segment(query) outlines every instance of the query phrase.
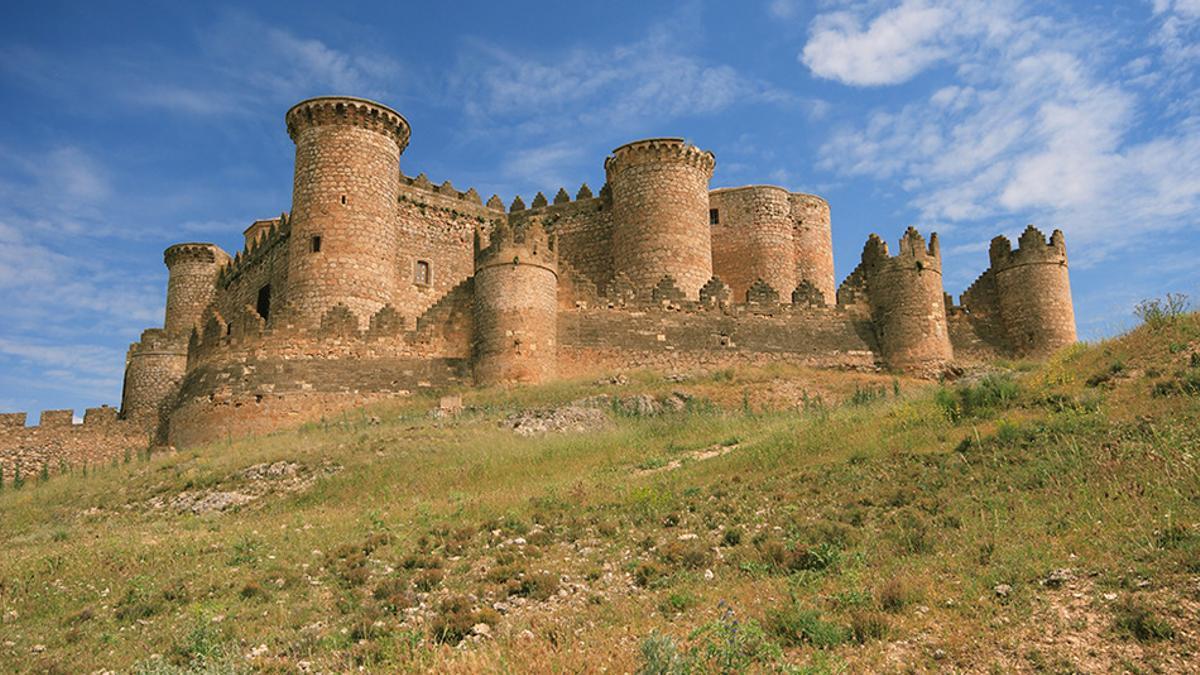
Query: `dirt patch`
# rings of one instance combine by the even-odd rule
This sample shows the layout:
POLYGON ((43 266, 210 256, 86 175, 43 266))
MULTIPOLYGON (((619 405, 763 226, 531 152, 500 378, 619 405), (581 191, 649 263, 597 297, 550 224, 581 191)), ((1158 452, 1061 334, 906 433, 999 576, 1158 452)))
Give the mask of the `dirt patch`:
POLYGON ((280 461, 253 465, 230 475, 217 486, 201 490, 187 490, 174 495, 161 495, 146 501, 146 507, 151 510, 198 514, 221 512, 257 501, 268 496, 298 492, 309 488, 318 478, 340 472, 341 466, 327 465, 316 469, 294 462, 280 461))

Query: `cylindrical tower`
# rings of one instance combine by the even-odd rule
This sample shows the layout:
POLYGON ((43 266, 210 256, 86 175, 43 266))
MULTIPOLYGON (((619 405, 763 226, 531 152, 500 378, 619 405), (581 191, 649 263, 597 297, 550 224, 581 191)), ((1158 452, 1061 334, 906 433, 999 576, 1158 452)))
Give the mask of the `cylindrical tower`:
POLYGON ((477 384, 537 383, 554 379, 557 362, 557 255, 555 238, 547 235, 540 223, 532 222, 514 230, 505 225, 498 226, 492 233, 488 247, 481 248, 477 237, 474 283, 474 373, 477 384))
POLYGON ((167 248, 164 253, 164 262, 169 271, 164 329, 168 335, 187 337, 195 327, 200 325, 201 315, 214 299, 217 276, 221 267, 229 261, 229 255, 211 243, 180 243, 167 248))
POLYGON ((401 115, 379 103, 348 97, 317 97, 297 104, 286 113, 287 130, 296 146, 293 198, 290 225, 287 302, 286 313, 290 321, 302 326, 317 326, 323 314, 337 304, 345 304, 364 326, 371 315, 392 301, 398 273, 396 212, 399 186, 399 158, 408 141, 411 127, 401 115))
POLYGON ((130 347, 127 357, 121 411, 123 417, 141 424, 149 431, 160 430, 166 431, 162 427, 185 373, 187 362, 187 338, 179 336, 170 336, 162 329, 148 329, 142 333, 141 340, 130 347))
POLYGON ((954 357, 948 331, 943 289, 940 247, 936 234, 932 235, 927 249, 923 237, 911 226, 902 238, 898 255, 891 257, 885 242, 871 234, 863 253, 863 268, 866 274, 868 295, 883 363, 891 369, 930 374, 938 371, 954 357))
POLYGON ((604 163, 613 203, 613 255, 615 274, 625 275, 641 293, 648 291, 665 275, 670 275, 688 298, 698 299, 700 289, 712 276, 712 256, 709 217, 708 185, 715 165, 715 156, 675 137, 636 141, 616 148, 604 163))
POLYGON ((795 273, 797 284, 807 281, 820 291, 826 303, 831 305, 836 303, 836 284, 834 272, 830 209, 829 205, 823 198, 813 195, 793 192, 790 197, 793 228, 795 273))
POLYGON ((1030 224, 1019 238, 1018 248, 1014 251, 1005 236, 993 239, 990 250, 991 267, 994 274, 1001 316, 1010 345, 1014 352, 1023 356, 1045 356, 1062 347, 1075 343, 1077 338, 1064 237, 1061 231, 1055 229, 1048 243, 1042 232, 1030 224))
POLYGON ((793 254, 793 229, 788 191, 774 186, 748 186, 715 190, 709 193, 713 274, 729 286, 732 298, 740 303, 746 300, 746 291, 759 278, 778 292, 781 298, 790 298, 797 284, 795 260, 793 254))

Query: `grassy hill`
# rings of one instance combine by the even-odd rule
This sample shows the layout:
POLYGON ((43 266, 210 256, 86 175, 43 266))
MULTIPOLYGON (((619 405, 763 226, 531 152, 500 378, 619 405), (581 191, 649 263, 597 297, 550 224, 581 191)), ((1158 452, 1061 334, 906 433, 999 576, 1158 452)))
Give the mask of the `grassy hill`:
POLYGON ((1177 672, 1200 667, 1200 316, 1164 317, 1115 340, 1067 350, 1045 364, 1001 364, 946 386, 866 373, 835 373, 787 367, 727 370, 680 379, 638 373, 613 383, 569 382, 537 388, 467 392, 458 415, 435 416, 436 398, 418 397, 278 434, 161 455, 47 480, 6 476, 0 495, 0 671, 77 672, 405 671, 816 672, 924 671, 1177 672), (513 414, 556 409, 517 426, 565 420, 584 429, 522 435, 511 428, 513 414))

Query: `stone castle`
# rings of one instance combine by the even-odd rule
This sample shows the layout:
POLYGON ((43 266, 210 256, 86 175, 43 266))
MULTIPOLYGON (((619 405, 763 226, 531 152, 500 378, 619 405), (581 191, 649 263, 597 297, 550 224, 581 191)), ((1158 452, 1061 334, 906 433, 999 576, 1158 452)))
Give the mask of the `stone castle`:
POLYGON ((537 382, 638 368, 672 370, 775 361, 936 374, 952 364, 978 362, 1001 356, 1040 357, 1076 340, 1064 239, 1058 230, 1048 239, 1031 225, 1014 248, 1003 236, 992 241, 989 267, 955 304, 943 290, 939 239, 907 229, 895 253, 875 234, 867 240, 859 266, 838 286, 834 278, 829 205, 822 198, 765 185, 709 189, 716 157, 676 137, 639 140, 619 147, 605 160, 606 184, 594 194, 585 183, 573 197, 564 189, 504 207, 500 199, 402 174, 399 161, 411 135, 406 118, 380 103, 349 97, 320 97, 300 102, 286 113, 286 128, 296 148, 291 211, 249 225, 243 249, 232 257, 211 243, 182 243, 164 251, 169 275, 164 326, 146 330, 128 352, 121 408, 89 408, 82 424, 74 424, 72 411, 44 411, 39 426, 26 426, 25 413, 0 415, 0 468, 8 475, 103 461, 148 443, 182 446, 274 429, 427 388, 537 382))

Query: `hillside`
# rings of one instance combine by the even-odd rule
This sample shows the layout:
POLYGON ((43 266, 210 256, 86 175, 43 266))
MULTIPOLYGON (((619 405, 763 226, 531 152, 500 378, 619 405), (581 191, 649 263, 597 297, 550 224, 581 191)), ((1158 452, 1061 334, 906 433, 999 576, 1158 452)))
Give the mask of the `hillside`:
POLYGON ((721 671, 1200 672, 1200 317, 1163 318, 1112 341, 1068 349, 1042 365, 1004 363, 946 386, 870 373, 837 373, 785 367, 728 370, 671 379, 639 372, 607 383, 571 382, 526 389, 468 391, 461 413, 433 414, 439 399, 419 396, 285 433, 164 454, 53 478, 3 476, 0 506, 0 671, 58 672, 423 671, 587 671, 675 673, 721 671))

